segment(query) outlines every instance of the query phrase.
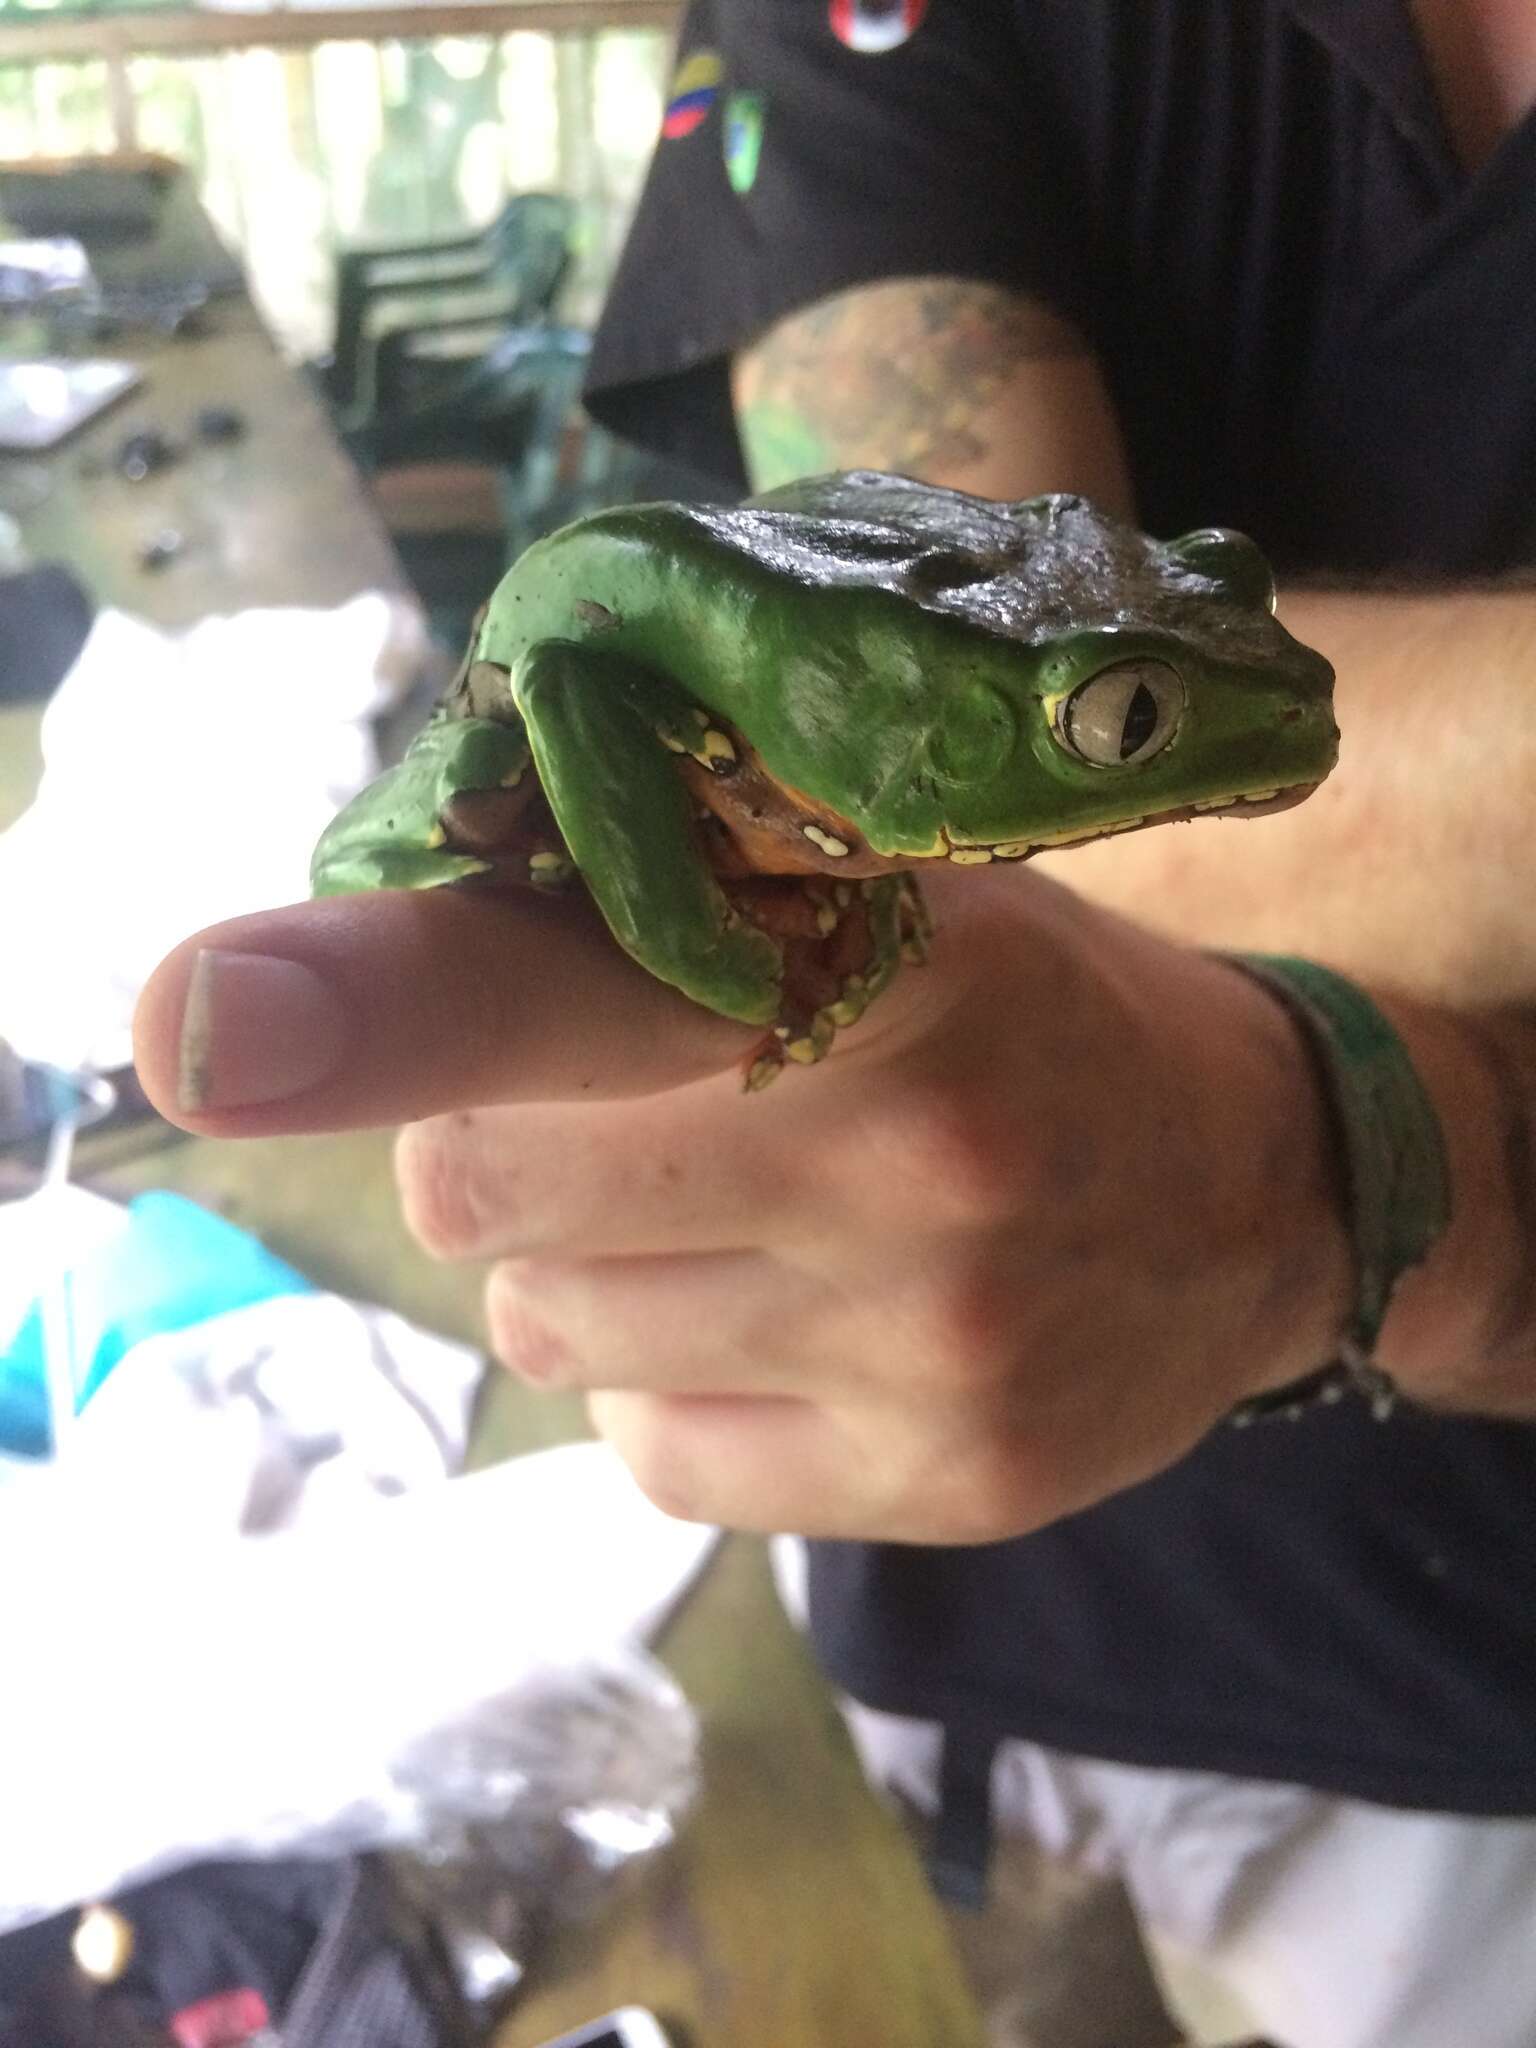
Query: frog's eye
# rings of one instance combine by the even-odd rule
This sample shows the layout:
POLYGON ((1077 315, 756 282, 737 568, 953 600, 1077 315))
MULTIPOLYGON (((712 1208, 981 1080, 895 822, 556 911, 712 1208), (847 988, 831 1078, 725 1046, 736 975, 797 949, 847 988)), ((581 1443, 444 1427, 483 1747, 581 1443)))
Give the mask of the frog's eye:
POLYGON ((1248 536, 1227 529, 1209 528, 1187 534, 1167 545, 1166 553, 1224 589, 1234 601, 1275 613, 1277 601, 1274 574, 1266 557, 1248 536))
POLYGON ((1148 760, 1164 748, 1177 730, 1184 706, 1184 687, 1177 673, 1165 663, 1143 660, 1121 662, 1080 685, 1061 701, 1056 717, 1056 734, 1066 748, 1087 763, 1097 766, 1129 766, 1148 760))

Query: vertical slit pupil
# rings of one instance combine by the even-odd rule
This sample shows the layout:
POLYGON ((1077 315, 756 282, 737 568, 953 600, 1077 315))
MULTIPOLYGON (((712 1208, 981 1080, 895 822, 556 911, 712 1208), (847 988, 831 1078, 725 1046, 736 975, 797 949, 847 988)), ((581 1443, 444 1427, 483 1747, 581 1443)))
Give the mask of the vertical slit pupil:
POLYGON ((1126 709, 1119 752, 1122 761, 1130 759, 1151 741, 1157 729, 1159 710, 1156 697, 1144 682, 1137 687, 1126 709))

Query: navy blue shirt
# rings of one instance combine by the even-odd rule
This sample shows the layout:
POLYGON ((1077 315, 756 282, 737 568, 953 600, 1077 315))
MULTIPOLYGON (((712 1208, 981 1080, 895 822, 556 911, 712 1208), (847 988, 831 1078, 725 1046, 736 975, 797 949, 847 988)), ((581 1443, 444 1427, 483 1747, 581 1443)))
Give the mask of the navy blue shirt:
MULTIPOLYGON (((1164 536, 1214 522, 1250 531, 1285 571, 1423 577, 1502 575, 1536 564, 1536 120, 1527 119, 1474 175, 1459 166, 1404 0, 846 0, 701 0, 686 15, 679 86, 595 349, 590 404, 604 422, 738 484, 744 480, 729 404, 729 355, 790 310, 860 283, 921 274, 980 279, 1041 296, 1077 322, 1114 393, 1145 525, 1164 536)), ((1241 1432, 1220 1430, 1166 1474, 1030 1537, 964 1551, 842 1544, 814 1547, 812 1627, 831 1675, 870 1703, 1109 1758, 1293 1780, 1393 1804, 1477 1813, 1536 1814, 1536 1428, 1400 1412, 1384 1425, 1349 1404, 1241 1432)))

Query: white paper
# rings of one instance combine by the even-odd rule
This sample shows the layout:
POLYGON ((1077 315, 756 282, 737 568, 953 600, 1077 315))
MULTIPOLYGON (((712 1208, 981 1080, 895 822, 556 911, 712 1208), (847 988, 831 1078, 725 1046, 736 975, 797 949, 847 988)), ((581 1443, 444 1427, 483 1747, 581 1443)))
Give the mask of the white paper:
POLYGON ((104 611, 42 718, 44 773, 37 800, 0 842, 0 1033, 22 1056, 73 1071, 110 1071, 129 1063, 132 1007, 153 966, 178 942, 207 923, 304 898, 313 843, 338 809, 379 771, 371 721, 405 694, 419 670, 425 644, 418 614, 402 601, 372 592, 331 611, 272 609, 208 619, 174 636, 120 612, 104 611))

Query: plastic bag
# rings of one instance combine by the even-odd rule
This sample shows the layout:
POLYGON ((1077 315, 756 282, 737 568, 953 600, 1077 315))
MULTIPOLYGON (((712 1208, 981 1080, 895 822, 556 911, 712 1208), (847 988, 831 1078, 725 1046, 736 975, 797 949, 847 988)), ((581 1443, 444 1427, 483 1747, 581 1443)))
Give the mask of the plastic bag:
POLYGON ((401 1757, 393 1772, 402 1792, 417 1799, 414 1849, 396 1865, 407 1889, 436 1922, 459 1968, 461 1990, 474 2000, 493 1997, 512 1987, 545 1928, 595 1911, 619 1876, 668 1844, 697 1790, 697 1719, 680 1689, 656 1660, 641 1650, 615 1650, 586 1663, 534 1674, 516 1696, 488 1702, 473 1720, 426 1736, 401 1757))

